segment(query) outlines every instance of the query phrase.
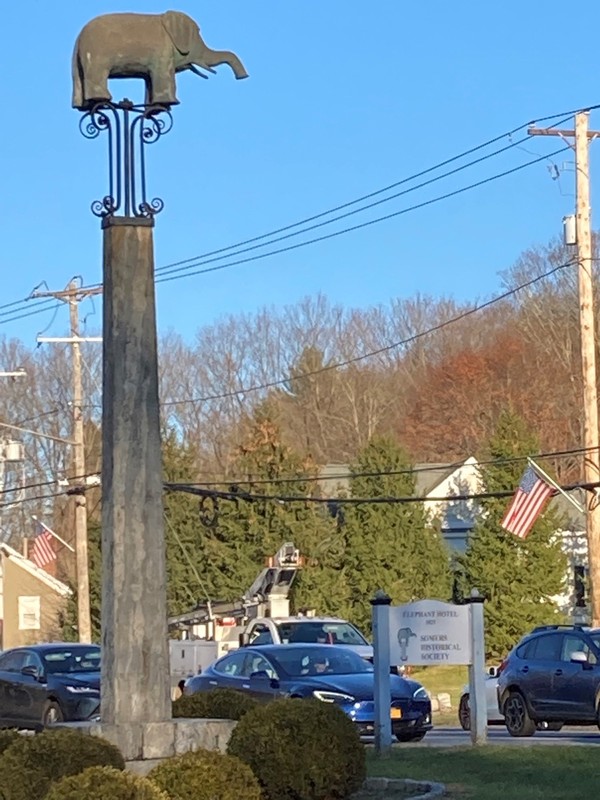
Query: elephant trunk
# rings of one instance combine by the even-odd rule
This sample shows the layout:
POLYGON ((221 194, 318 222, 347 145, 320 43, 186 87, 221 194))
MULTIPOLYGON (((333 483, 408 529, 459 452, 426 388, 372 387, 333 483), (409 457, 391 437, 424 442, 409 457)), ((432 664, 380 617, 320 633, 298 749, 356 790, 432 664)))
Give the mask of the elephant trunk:
MULTIPOLYGON (((218 51, 207 49, 204 55, 204 66, 211 67, 215 67, 224 64, 228 64, 234 73, 237 80, 249 77, 240 59, 233 53, 229 51, 218 51)), ((199 62, 199 66, 202 66, 203 64, 199 62)))

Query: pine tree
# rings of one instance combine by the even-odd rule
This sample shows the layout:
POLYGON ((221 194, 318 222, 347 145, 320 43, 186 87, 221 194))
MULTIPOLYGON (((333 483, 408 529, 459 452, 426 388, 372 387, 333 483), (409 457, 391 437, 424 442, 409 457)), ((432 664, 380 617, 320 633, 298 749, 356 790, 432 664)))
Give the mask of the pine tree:
POLYGON ((345 560, 348 582, 351 588, 352 618, 362 629, 370 628, 371 612, 369 601, 378 589, 384 589, 396 604, 424 598, 449 599, 452 582, 448 550, 438 528, 429 524, 422 502, 386 503, 385 497, 413 497, 415 493, 415 481, 408 456, 393 440, 385 438, 374 438, 362 451, 351 468, 351 498, 377 498, 383 502, 344 506, 344 525, 346 544, 345 560), (381 474, 398 471, 402 474, 381 474))
POLYGON ((306 497, 316 493, 316 468, 309 458, 304 458, 282 443, 278 427, 266 413, 258 413, 245 443, 240 447, 231 469, 246 482, 235 488, 240 497, 236 501, 219 500, 215 525, 207 527, 203 533, 203 556, 209 567, 217 596, 221 599, 235 599, 249 588, 269 556, 274 555, 285 542, 293 542, 307 561, 292 592, 294 607, 315 607, 319 613, 333 613, 346 606, 345 577, 341 566, 336 522, 328 512, 326 505, 300 501, 260 500, 245 500, 245 495, 306 497))
MULTIPOLYGON (((475 587, 485 596, 486 648, 488 658, 502 659, 519 639, 536 625, 561 621, 552 596, 561 594, 568 564, 556 531, 560 528, 560 520, 555 513, 547 511, 538 520, 525 541, 506 531, 499 525, 511 499, 507 497, 484 500, 481 504, 481 513, 470 537, 466 554, 460 561, 461 574, 458 585, 459 595, 466 596, 475 587)), ((498 464, 482 465, 481 472, 487 492, 515 491, 524 471, 525 459, 507 462, 503 460, 535 453, 539 448, 536 437, 529 431, 520 417, 509 411, 502 413, 482 460, 501 460, 498 464)))

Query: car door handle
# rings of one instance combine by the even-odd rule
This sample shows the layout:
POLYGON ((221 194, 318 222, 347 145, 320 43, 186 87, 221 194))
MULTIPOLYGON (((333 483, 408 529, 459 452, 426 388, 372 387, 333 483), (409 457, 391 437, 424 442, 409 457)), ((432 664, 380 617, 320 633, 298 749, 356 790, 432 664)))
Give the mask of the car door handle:
POLYGON ((217 686, 218 684, 218 682, 216 681, 211 680, 210 682, 209 680, 209 684, 213 686, 217 686))
POLYGON ((249 689, 250 687, 250 685, 248 684, 244 684, 241 686, 245 689, 249 689))
POLYGON ((528 666, 524 666, 521 670, 521 672, 526 673, 529 671, 529 667, 528 666))
POLYGON ((557 676, 561 676, 563 674, 563 670, 561 669, 557 669, 554 674, 557 676))

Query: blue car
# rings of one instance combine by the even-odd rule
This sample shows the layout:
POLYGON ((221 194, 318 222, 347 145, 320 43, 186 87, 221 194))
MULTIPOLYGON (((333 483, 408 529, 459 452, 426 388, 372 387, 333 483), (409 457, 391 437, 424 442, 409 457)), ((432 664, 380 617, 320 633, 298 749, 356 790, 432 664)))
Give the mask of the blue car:
POLYGON ((65 721, 83 721, 98 718, 100 711, 100 648, 95 645, 67 644, 42 644, 11 649, 0 654, 0 728, 15 728, 39 730, 50 724, 65 721))
MULTIPOLYGON (((263 703, 282 697, 316 698, 324 702, 335 703, 355 722, 361 735, 369 736, 374 734, 374 666, 346 647, 314 644, 288 644, 241 648, 216 661, 200 674, 188 679, 184 687, 184 695, 219 688, 231 688, 250 695, 263 703)), ((391 693, 390 722, 393 733, 399 741, 420 741, 432 727, 430 699, 425 689, 417 682, 391 674, 390 679, 391 693)))

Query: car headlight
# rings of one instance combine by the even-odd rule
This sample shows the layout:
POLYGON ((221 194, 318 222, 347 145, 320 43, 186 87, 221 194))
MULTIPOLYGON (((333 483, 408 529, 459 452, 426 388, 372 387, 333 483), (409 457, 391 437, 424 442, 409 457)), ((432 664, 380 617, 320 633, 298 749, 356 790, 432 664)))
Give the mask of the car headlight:
POLYGON ((341 704, 354 703, 355 699, 353 696, 347 694, 330 691, 320 690, 314 690, 312 695, 316 698, 324 702, 341 704))
POLYGON ((98 694, 99 690, 91 687, 65 686, 66 690, 71 693, 76 694, 85 694, 89 695, 94 694, 98 694))
POLYGON ((421 686, 413 693, 413 699, 418 700, 429 700, 429 696, 425 688, 421 686))

